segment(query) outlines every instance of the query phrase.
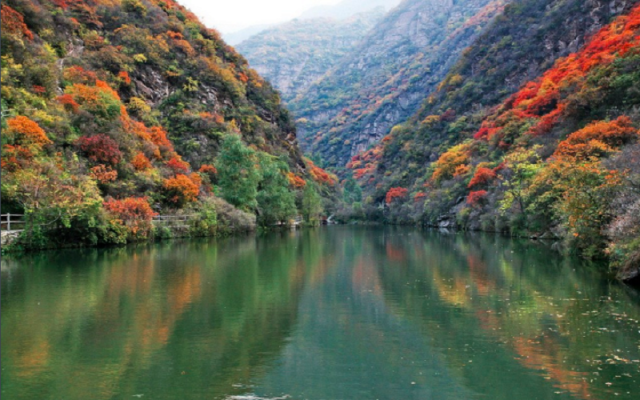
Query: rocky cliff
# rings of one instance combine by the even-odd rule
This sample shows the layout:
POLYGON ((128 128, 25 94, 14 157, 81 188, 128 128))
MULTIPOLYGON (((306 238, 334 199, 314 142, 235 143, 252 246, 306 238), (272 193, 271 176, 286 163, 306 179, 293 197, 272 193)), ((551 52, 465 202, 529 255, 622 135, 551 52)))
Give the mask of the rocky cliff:
POLYGON ((391 11, 369 34, 355 51, 306 92, 288 104, 298 119, 299 136, 305 150, 322 158, 326 164, 335 167, 342 167, 348 162, 349 158, 376 143, 391 130, 393 126, 405 120, 418 109, 426 94, 433 90, 460 56, 462 52, 502 10, 506 0, 407 0, 391 11))

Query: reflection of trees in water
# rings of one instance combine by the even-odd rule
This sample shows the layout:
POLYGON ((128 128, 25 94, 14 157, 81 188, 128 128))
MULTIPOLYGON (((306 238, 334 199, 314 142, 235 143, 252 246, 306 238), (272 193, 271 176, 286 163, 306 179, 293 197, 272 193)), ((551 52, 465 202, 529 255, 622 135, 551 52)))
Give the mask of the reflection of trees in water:
POLYGON ((390 309, 401 315, 407 315, 438 343, 449 364, 467 378, 470 388, 481 393, 487 390, 496 398, 516 398, 519 391, 525 398, 529 389, 544 399, 543 392, 564 391, 578 398, 605 398, 618 391, 621 398, 630 398, 639 376, 637 368, 630 360, 639 358, 637 326, 640 313, 618 288, 602 284, 598 275, 574 260, 564 259, 531 242, 511 241, 487 235, 460 235, 447 237, 427 232, 386 245, 413 256, 400 266, 392 259, 378 259, 377 265, 390 309), (517 366, 538 371, 544 380, 533 378, 517 366), (494 365, 496 371, 509 371, 511 379, 507 380, 486 365, 494 365), (469 363, 470 355, 483 359, 469 363), (627 358, 623 362, 619 352, 621 348, 627 358), (502 351, 495 351, 496 342, 500 344, 502 351), (613 382, 617 386, 607 387, 606 382, 613 382), (605 335, 600 327, 610 330, 605 335))
POLYGON ((142 391, 155 398, 208 398, 247 391, 232 385, 246 382, 278 355, 295 325, 299 298, 307 274, 313 274, 320 259, 318 246, 309 246, 314 234, 306 233, 293 238, 274 235, 264 238, 231 239, 217 244, 209 241, 171 242, 156 245, 99 251, 49 253, 24 260, 25 267, 11 283, 10 294, 3 303, 2 335, 3 391, 16 399, 27 393, 24 398, 36 398, 44 392, 54 393, 58 399, 128 397, 142 391))

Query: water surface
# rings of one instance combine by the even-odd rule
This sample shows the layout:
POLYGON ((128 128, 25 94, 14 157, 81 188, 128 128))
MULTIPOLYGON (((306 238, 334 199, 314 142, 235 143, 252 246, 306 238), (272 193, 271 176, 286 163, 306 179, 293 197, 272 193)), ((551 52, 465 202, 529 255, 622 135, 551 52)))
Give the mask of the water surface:
POLYGON ((637 399, 640 382, 640 298, 637 293, 603 277, 592 264, 561 257, 543 245, 528 241, 514 241, 490 235, 446 234, 403 228, 332 227, 224 240, 177 241, 115 249, 48 252, 2 263, 2 398, 14 400, 137 399, 307 399, 311 400, 408 399, 637 399))

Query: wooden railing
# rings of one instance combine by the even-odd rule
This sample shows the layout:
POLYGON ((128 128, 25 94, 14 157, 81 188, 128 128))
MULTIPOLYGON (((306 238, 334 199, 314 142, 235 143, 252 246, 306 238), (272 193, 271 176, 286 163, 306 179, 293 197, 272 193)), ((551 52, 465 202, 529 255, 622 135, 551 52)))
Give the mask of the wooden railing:
POLYGON ((7 213, 9 214, 0 214, 0 230, 5 231, 19 231, 24 230, 26 223, 24 219, 24 214, 13 214, 7 213))
POLYGON ((197 217, 197 215, 159 215, 154 217, 152 222, 156 225, 172 226, 173 227, 188 228, 188 223, 197 217))

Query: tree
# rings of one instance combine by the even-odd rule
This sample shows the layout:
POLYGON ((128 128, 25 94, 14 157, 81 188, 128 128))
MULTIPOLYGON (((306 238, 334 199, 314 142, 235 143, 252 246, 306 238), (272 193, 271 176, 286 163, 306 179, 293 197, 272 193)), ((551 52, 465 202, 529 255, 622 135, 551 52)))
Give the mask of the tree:
POLYGON ((320 220, 321 215, 324 210, 322 205, 321 198, 317 191, 316 187, 312 184, 308 184, 305 188, 303 195, 303 199, 302 203, 303 207, 302 212, 303 212, 303 216, 306 222, 312 225, 318 225, 320 220))
POLYGON ((295 216, 297 211, 295 204, 295 195, 289 188, 289 181, 287 175, 288 171, 288 167, 285 163, 266 153, 259 153, 260 167, 262 175, 262 179, 259 185, 257 197, 259 223, 264 226, 272 225, 278 222, 285 221, 295 216))
POLYGON ((537 153, 538 147, 532 148, 534 149, 517 151, 510 154, 504 160, 505 170, 502 175, 503 185, 506 189, 504 198, 500 203, 500 209, 504 213, 512 209, 514 203, 518 205, 518 211, 526 216, 528 207, 527 198, 528 190, 532 183, 532 180, 543 166, 540 158, 537 153))
POLYGON ((358 202, 362 202, 362 189, 352 177, 349 177, 346 181, 344 185, 343 200, 348 204, 352 204, 358 202))
POLYGON ((255 151, 245 146, 238 135, 230 134, 224 140, 221 147, 220 153, 216 161, 216 168, 218 172, 218 184, 221 196, 231 204, 244 211, 254 211, 258 208, 257 197, 257 190, 261 175, 259 170, 256 166, 258 162, 257 156, 255 151))
POLYGON ((164 187, 169 201, 179 206, 196 201, 200 192, 200 180, 194 179, 196 174, 194 174, 190 177, 183 174, 179 174, 174 177, 164 181, 164 187))

